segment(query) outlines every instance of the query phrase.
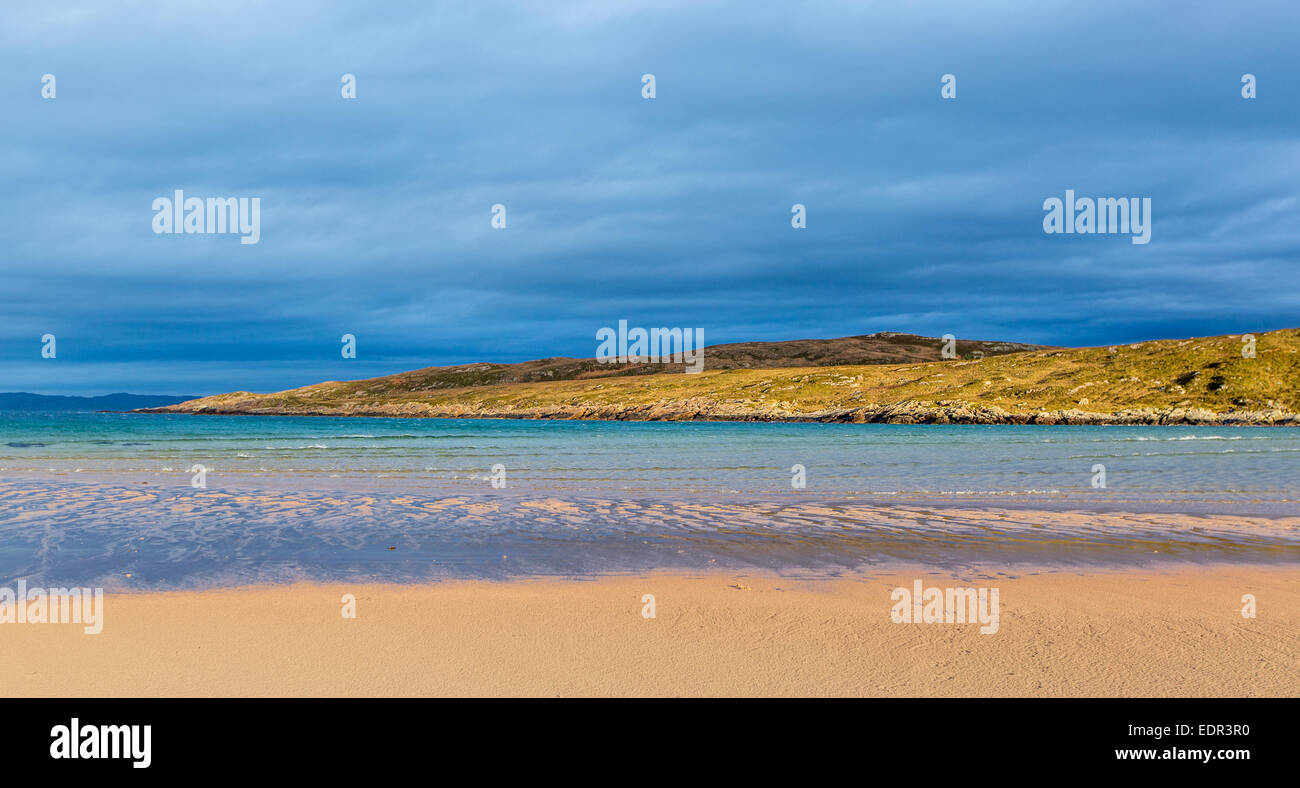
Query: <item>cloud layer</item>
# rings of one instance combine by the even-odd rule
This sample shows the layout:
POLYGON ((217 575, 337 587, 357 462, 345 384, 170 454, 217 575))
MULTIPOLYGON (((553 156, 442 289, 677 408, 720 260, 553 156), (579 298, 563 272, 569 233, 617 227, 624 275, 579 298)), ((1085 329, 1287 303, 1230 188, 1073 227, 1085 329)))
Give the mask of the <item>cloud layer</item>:
POLYGON ((1300 58, 1293 44, 1300 13, 1290 1, 1197 9, 1182 3, 850 3, 818 2, 766 9, 739 3, 340 3, 325 11, 310 3, 30 3, 13 4, 0 31, 0 175, 8 187, 0 196, 0 389, 68 393, 270 390, 438 364, 594 354, 596 329, 617 324, 702 327, 709 342, 839 336, 885 330, 1075 345, 1300 326, 1296 265, 1300 250, 1300 58), (1044 235, 1042 202, 1071 188, 1081 195, 1151 197, 1155 219, 1150 245, 1132 245, 1126 236, 1044 235), (179 188, 192 195, 261 197, 261 243, 246 246, 230 235, 154 235, 151 202, 179 188), (41 335, 57 335, 58 359, 40 359, 41 335), (358 359, 340 358, 341 334, 357 335, 358 359), (957 99, 940 99, 940 75, 957 76, 957 99), (790 228, 792 204, 807 205, 807 229, 790 228), (342 74, 356 74, 358 99, 340 97, 342 74), (1258 99, 1241 98, 1242 74, 1257 75, 1258 99), (489 227, 494 203, 507 206, 507 229, 489 227), (41 98, 41 76, 57 76, 57 99, 41 98), (641 98, 643 73, 656 75, 656 99, 641 98))

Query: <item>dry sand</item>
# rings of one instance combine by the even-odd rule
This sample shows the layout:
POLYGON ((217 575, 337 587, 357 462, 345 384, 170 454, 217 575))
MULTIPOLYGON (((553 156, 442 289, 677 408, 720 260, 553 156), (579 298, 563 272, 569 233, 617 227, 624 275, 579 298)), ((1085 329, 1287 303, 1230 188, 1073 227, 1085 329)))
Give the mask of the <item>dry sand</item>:
POLYGON ((419 585, 295 585, 187 592, 119 594, 106 596, 104 632, 91 637, 74 625, 0 624, 0 696, 396 696, 400 695, 649 696, 1280 696, 1300 696, 1300 568, 1221 565, 1114 571, 1045 571, 1033 574, 948 576, 917 570, 816 581, 750 574, 613 576, 587 580, 466 581, 419 585), (981 635, 976 624, 892 624, 890 590, 919 578, 928 586, 997 586, 1001 622, 997 634, 981 635), (1241 616, 1243 593, 1257 597, 1258 618, 1241 616), (357 618, 343 618, 341 596, 356 595, 357 618), (656 597, 656 618, 642 617, 644 593, 656 597))

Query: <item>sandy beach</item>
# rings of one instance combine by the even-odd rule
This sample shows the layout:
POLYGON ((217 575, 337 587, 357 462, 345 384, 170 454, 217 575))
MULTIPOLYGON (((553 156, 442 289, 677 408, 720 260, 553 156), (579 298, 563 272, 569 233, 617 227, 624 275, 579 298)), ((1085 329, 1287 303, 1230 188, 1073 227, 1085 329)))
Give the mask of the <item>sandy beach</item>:
POLYGON ((284 585, 196 591, 111 594, 105 597, 103 633, 87 636, 78 625, 0 624, 0 696, 1106 696, 1300 696, 1300 568, 1276 566, 1182 564, 1161 569, 965 573, 955 577, 921 569, 812 580, 765 574, 665 573, 572 580, 458 581, 409 585, 284 585), (891 590, 922 584, 999 589, 998 632, 981 635, 978 623, 893 623, 891 590), (1242 617, 1244 594, 1255 595, 1257 618, 1242 617), (356 618, 343 617, 343 595, 356 597, 356 618), (654 595, 655 618, 644 617, 646 594, 654 595))

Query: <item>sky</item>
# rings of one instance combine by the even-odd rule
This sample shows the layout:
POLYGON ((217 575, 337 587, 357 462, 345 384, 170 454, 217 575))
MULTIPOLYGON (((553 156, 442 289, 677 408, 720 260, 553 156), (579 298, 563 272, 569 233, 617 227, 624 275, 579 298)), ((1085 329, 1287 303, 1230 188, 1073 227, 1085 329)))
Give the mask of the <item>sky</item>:
POLYGON ((268 391, 447 364, 594 355, 602 326, 700 327, 706 343, 847 336, 885 331, 1081 346, 1300 327, 1300 46, 1300 5, 1286 2, 814 2, 790 4, 594 0, 590 2, 5 2, 0 35, 0 391, 70 394, 268 391), (154 233, 155 198, 186 196, 259 198, 260 242, 244 245, 235 234, 154 233), (1151 198, 1151 236, 1044 233, 1045 199, 1078 196, 1151 198), (356 336, 356 358, 342 358, 341 335, 356 336), (1243 74, 1255 74, 1256 98, 1242 98, 1243 74), (792 205, 806 206, 806 228, 792 227, 792 205), (343 74, 355 75, 356 98, 343 98, 343 74), (956 98, 941 96, 944 74, 955 77, 956 98), (505 228, 492 227, 493 205, 505 206, 505 228), (42 358, 45 334, 55 336, 55 358, 42 358), (655 98, 643 97, 644 74, 654 74, 655 98), (43 97, 45 74, 54 75, 54 98, 43 97))

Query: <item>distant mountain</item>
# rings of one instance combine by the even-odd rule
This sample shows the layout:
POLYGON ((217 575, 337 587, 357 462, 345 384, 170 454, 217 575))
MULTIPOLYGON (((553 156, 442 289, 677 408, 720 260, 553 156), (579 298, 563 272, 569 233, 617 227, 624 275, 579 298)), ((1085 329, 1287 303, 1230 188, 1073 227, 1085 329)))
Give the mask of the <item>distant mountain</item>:
POLYGON ((194 396, 143 395, 120 393, 97 396, 62 396, 21 393, 0 393, 0 412, 11 411, 126 411, 141 408, 163 407, 191 400, 194 396))

